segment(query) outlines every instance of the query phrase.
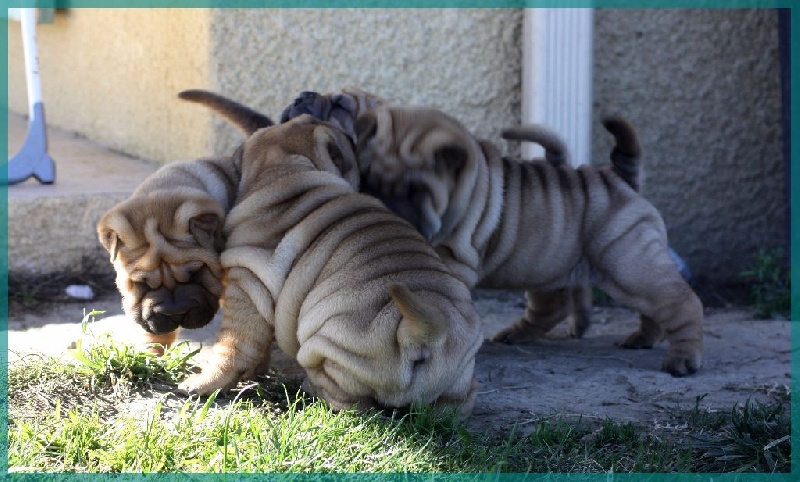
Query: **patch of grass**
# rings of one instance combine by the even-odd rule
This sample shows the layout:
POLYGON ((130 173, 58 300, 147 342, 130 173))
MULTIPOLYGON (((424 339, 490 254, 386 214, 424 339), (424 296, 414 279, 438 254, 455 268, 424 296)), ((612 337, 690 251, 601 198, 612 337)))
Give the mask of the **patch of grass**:
POLYGON ((189 362, 200 350, 191 351, 185 343, 168 348, 159 356, 152 352, 140 349, 130 344, 114 343, 108 333, 96 337, 91 335, 92 340, 86 347, 83 342, 88 339, 90 324, 101 311, 91 311, 85 315, 82 321, 82 331, 85 336, 78 340, 75 348, 72 352, 78 363, 76 369, 90 376, 92 384, 107 382, 115 383, 118 379, 127 379, 136 383, 153 382, 177 383, 190 373, 193 367, 189 362))
POLYGON ((346 411, 332 412, 324 402, 307 403, 300 398, 284 413, 270 414, 258 409, 251 401, 237 401, 220 410, 210 410, 213 397, 203 403, 189 401, 173 416, 165 417, 158 403, 144 422, 127 417, 108 426, 94 413, 83 415, 74 411, 52 414, 38 424, 18 423, 11 431, 10 464, 18 468, 37 467, 53 470, 88 472, 392 472, 404 471, 415 472, 436 470, 442 463, 424 440, 404 435, 401 425, 385 419, 378 413, 358 414, 346 411))
POLYGON ((413 407, 404 411, 334 412, 326 402, 302 394, 297 383, 268 376, 231 392, 232 397, 188 398, 172 393, 195 353, 176 349, 160 357, 101 338, 85 347, 72 363, 50 358, 27 358, 9 367, 9 439, 8 458, 11 472, 369 472, 598 472, 789 471, 789 422, 781 405, 746 404, 722 415, 705 411, 696 406, 677 423, 683 430, 666 433, 641 424, 541 418, 528 423, 481 432, 468 429, 452 411, 437 412, 429 407, 413 407))
POLYGON ((751 301, 756 309, 756 316, 761 318, 788 317, 791 307, 790 275, 785 260, 785 254, 782 248, 765 249, 761 248, 755 258, 751 267, 741 272, 740 277, 752 283, 751 292, 751 301))
POLYGON ((694 446, 700 456, 693 466, 694 470, 706 472, 790 472, 791 430, 790 418, 781 403, 767 405, 757 402, 746 401, 743 405, 736 405, 727 413, 706 414, 701 417, 695 417, 694 421, 701 430, 692 436, 695 441, 694 446))

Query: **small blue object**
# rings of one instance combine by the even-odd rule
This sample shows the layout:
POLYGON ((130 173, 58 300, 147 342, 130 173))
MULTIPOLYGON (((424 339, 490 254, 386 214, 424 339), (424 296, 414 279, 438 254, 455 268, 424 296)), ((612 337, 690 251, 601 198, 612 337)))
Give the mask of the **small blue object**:
POLYGON ((52 184, 55 180, 55 163, 48 153, 46 135, 43 104, 39 102, 32 106, 33 116, 22 148, 8 162, 7 170, 8 178, 8 184, 15 184, 33 177, 43 184, 52 184))
POLYGON ((685 261, 671 248, 668 249, 672 258, 681 275, 687 283, 692 284, 694 281, 693 274, 685 261))

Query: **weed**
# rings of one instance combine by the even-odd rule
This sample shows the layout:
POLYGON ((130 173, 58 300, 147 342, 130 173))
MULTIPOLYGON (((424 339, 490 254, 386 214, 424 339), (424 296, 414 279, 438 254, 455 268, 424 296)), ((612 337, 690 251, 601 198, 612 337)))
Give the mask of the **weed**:
POLYGON ((779 248, 767 249, 761 248, 755 258, 750 268, 741 272, 740 276, 752 283, 751 293, 752 301, 756 311, 756 316, 763 318, 771 318, 776 316, 787 317, 791 308, 791 295, 789 273, 785 263, 785 255, 783 249, 779 248))
POLYGON ((182 343, 165 349, 162 355, 139 349, 133 345, 112 342, 110 334, 106 333, 99 336, 92 335, 89 326, 102 311, 92 311, 84 315, 82 322, 82 331, 84 336, 76 342, 76 348, 71 351, 78 363, 78 369, 92 377, 92 384, 107 382, 116 383, 121 377, 139 383, 157 381, 169 383, 176 383, 190 373, 192 368, 188 363, 200 350, 189 350, 188 344, 182 343), (83 343, 89 341, 88 346, 83 343))

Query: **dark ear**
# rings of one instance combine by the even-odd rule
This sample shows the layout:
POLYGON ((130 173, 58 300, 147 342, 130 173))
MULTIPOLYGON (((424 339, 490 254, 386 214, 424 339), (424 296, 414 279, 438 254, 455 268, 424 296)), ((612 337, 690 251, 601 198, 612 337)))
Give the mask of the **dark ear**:
POLYGON ((241 176, 242 162, 243 157, 244 153, 245 145, 244 143, 237 148, 231 156, 230 159, 234 167, 234 170, 237 175, 241 176))
POLYGON ((216 214, 210 213, 204 213, 193 217, 189 221, 189 230, 201 246, 221 251, 223 247, 220 231, 220 219, 216 214))
POLYGON ((119 250, 123 244, 119 238, 116 232, 110 229, 107 229, 102 232, 99 237, 101 243, 104 247, 110 254, 110 260, 113 264, 117 256, 119 250))
POLYGON ((457 145, 446 145, 439 148, 434 152, 435 169, 439 172, 457 172, 464 168, 467 163, 468 157, 468 151, 462 147, 457 145))
POLYGON ((367 112, 358 117, 355 127, 355 130, 357 142, 356 151, 360 152, 366 142, 376 135, 378 126, 377 123, 377 118, 373 112, 367 112))
POLYGON ((332 161, 340 172, 342 177, 346 178, 348 173, 356 167, 355 163, 355 159, 352 155, 352 151, 348 148, 346 153, 343 151, 334 139, 330 139, 327 145, 327 149, 332 161))

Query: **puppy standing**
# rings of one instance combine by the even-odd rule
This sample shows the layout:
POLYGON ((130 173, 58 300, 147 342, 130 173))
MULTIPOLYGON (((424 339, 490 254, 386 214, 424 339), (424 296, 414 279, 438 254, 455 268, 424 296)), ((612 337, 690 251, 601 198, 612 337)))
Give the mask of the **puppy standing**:
POLYGON ((202 394, 230 387, 268 362, 273 338, 284 352, 295 357, 308 374, 307 387, 337 408, 380 406, 401 407, 414 402, 461 405, 461 416, 469 415, 475 398, 474 357, 482 341, 481 327, 467 287, 450 273, 421 235, 377 200, 354 191, 360 178, 350 140, 342 131, 304 116, 284 124, 258 131, 246 141, 235 163, 241 175, 237 199, 225 222, 226 247, 220 258, 226 271, 222 325, 209 362, 202 372, 185 380, 179 388, 202 394))
MULTIPOLYGON (((664 223, 656 208, 634 190, 624 178, 611 170, 582 166, 577 169, 540 162, 521 162, 503 158, 488 142, 478 142, 458 121, 434 109, 380 106, 360 117, 357 124, 358 156, 368 186, 390 205, 402 205, 398 213, 410 212, 409 221, 431 240, 450 269, 470 286, 547 291, 582 283, 597 285, 615 299, 641 313, 641 328, 626 340, 624 346, 635 348, 651 347, 665 334, 670 346, 662 368, 677 377, 695 372, 702 365, 702 304, 683 279, 670 256, 664 223)), ((524 320, 500 335, 504 341, 521 342, 541 335, 524 320)), ((632 133, 612 131, 619 146, 632 133)))

